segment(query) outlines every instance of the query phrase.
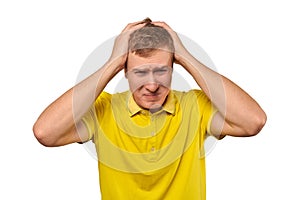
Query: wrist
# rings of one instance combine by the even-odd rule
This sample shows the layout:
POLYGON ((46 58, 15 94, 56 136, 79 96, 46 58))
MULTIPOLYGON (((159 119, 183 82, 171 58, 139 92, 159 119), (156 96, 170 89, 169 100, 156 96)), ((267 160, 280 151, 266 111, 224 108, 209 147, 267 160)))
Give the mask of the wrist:
POLYGON ((179 64, 186 69, 190 68, 190 67, 193 57, 189 52, 185 50, 186 51, 181 51, 180 53, 178 52, 174 54, 175 61, 178 65, 179 64))
POLYGON ((110 58, 105 65, 106 66, 104 66, 108 73, 113 74, 113 76, 115 75, 123 69, 124 69, 126 61, 123 57, 119 57, 117 58, 110 58))

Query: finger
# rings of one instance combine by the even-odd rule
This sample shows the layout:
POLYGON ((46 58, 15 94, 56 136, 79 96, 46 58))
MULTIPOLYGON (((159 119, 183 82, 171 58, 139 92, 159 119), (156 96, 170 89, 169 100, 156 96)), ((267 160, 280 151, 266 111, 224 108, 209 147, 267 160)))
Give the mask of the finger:
POLYGON ((134 28, 135 29, 136 27, 136 29, 140 28, 144 26, 146 22, 144 19, 143 21, 141 21, 130 23, 122 30, 125 31, 132 30, 134 28))
POLYGON ((154 23, 154 25, 162 27, 167 29, 171 29, 172 30, 170 26, 166 23, 161 21, 155 21, 157 22, 152 22, 153 25, 154 23))

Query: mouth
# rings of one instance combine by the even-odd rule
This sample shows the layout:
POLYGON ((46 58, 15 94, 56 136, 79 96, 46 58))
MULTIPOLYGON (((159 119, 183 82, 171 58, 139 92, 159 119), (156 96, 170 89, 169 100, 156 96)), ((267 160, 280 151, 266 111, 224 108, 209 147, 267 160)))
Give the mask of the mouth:
POLYGON ((146 93, 148 94, 143 94, 143 96, 147 99, 151 101, 157 100, 157 98, 158 98, 160 94, 158 93, 146 93))

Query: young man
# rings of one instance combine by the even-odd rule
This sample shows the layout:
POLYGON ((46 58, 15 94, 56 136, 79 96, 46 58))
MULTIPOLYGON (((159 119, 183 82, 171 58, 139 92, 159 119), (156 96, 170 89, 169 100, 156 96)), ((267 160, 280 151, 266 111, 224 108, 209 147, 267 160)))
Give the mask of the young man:
POLYGON ((45 109, 34 125, 33 130, 37 139, 45 146, 59 146, 77 142, 93 141, 97 150, 101 193, 102 199, 187 199, 192 200, 205 199, 205 177, 204 140, 208 135, 212 135, 220 139, 227 135, 234 136, 254 136, 262 129, 266 121, 266 115, 255 100, 230 80, 210 69, 193 57, 183 45, 176 33, 165 22, 153 22, 147 19, 143 21, 129 24, 116 39, 111 56, 104 66, 65 93, 45 109), (186 69, 193 77, 202 90, 194 90, 183 92, 171 90, 171 82, 173 63, 177 63, 186 69), (129 83, 130 91, 114 94, 109 94, 103 91, 108 82, 119 72, 124 69, 129 83))

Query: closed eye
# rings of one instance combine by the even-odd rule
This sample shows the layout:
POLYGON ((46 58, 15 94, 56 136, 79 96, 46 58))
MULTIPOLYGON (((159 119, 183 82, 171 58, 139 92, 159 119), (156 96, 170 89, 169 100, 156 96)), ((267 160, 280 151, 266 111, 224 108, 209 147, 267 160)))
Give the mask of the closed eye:
POLYGON ((144 70, 135 70, 134 73, 135 75, 140 76, 144 76, 148 74, 148 71, 144 70))
POLYGON ((154 74, 159 75, 164 75, 169 72, 169 68, 167 67, 162 67, 164 68, 159 68, 154 70, 154 72, 153 70, 154 74))

